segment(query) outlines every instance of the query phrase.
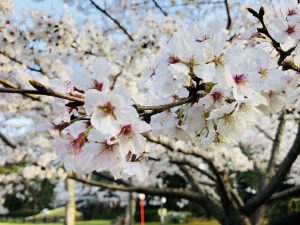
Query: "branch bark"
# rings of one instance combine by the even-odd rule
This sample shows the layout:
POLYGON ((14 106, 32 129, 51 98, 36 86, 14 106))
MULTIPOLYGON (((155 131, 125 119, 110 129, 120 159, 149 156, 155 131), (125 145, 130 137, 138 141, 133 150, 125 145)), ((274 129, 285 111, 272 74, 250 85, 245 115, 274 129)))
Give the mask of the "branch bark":
POLYGON ((51 96, 68 100, 84 104, 84 99, 75 97, 68 95, 62 94, 58 92, 57 92, 50 88, 34 80, 31 80, 30 83, 36 90, 21 89, 11 88, 0 88, 0 93, 10 93, 27 94, 40 95, 51 96))
POLYGON ((206 204, 205 201, 205 196, 198 193, 186 190, 180 190, 176 189, 166 188, 161 189, 153 187, 137 186, 127 186, 114 184, 110 184, 105 182, 92 180, 79 177, 73 174, 74 175, 69 175, 68 177, 82 183, 87 184, 94 186, 105 188, 112 190, 117 190, 125 192, 134 192, 147 194, 151 195, 171 197, 175 197, 187 199, 201 204, 206 204))
POLYGON ((203 174, 213 181, 217 180, 216 179, 213 175, 209 173, 209 172, 199 168, 197 165, 189 161, 185 160, 177 160, 174 159, 170 160, 170 164, 171 163, 178 165, 185 165, 196 170, 197 171, 203 174))
POLYGON ((282 136, 284 132, 286 120, 285 117, 285 111, 283 111, 280 116, 279 119, 279 123, 276 132, 275 139, 274 139, 271 151, 271 155, 268 163, 264 179, 263 180, 263 186, 270 180, 273 175, 274 175, 276 166, 276 162, 278 158, 279 150, 282 137, 282 136))
POLYGON ((266 187, 263 187, 259 193, 247 201, 245 205, 242 209, 246 214, 250 214, 267 201, 269 200, 272 195, 276 190, 276 189, 284 180, 290 170, 290 169, 297 158, 300 152, 300 127, 298 123, 298 132, 295 140, 293 144, 293 145, 284 159, 281 163, 276 172, 276 173, 265 186, 266 187))
POLYGON ((94 0, 90 0, 90 2, 95 8, 101 12, 116 24, 118 28, 122 30, 124 34, 128 37, 130 41, 134 41, 134 39, 130 33, 129 35, 129 33, 125 27, 121 25, 121 23, 116 19, 111 16, 106 10, 102 8, 97 4, 96 3, 94 0))
POLYGON ((276 193, 271 196, 270 200, 275 200, 283 198, 292 197, 298 195, 300 195, 300 185, 297 185, 295 186, 282 191, 276 193))
MULTIPOLYGON (((0 78, 0 85, 1 83, 4 87, 18 89, 20 88, 15 84, 7 80, 0 78)), ((29 94, 23 94, 23 95, 32 99, 33 100, 39 101, 40 100, 38 96, 36 96, 29 94)))
POLYGON ((29 66, 25 64, 19 60, 11 56, 5 52, 1 51, 0 50, 0 54, 1 54, 12 61, 20 65, 25 65, 27 69, 28 69, 32 71, 40 73, 47 76, 46 72, 42 70, 44 69, 41 68, 37 69, 33 67, 29 66))
POLYGON ((168 16, 168 13, 164 11, 160 5, 158 4, 156 0, 152 0, 155 5, 160 11, 164 16, 168 16))
POLYGON ((17 147, 13 142, 2 133, 0 131, 0 138, 5 144, 14 149, 17 147))
MULTIPOLYGON (((262 27, 257 29, 257 31, 266 36, 271 40, 271 43, 272 45, 278 53, 279 54, 278 65, 281 66, 286 58, 286 57, 290 56, 293 51, 295 50, 296 46, 291 48, 287 50, 286 51, 282 49, 280 43, 278 42, 272 37, 267 28, 264 21, 264 17, 265 11, 263 7, 261 7, 259 11, 260 12, 258 12, 251 8, 248 8, 248 10, 252 15, 258 19, 262 26, 262 27)), ((285 69, 290 69, 294 70, 298 72, 299 70, 299 68, 295 68, 292 66, 288 64, 285 64, 283 65, 285 69)))
POLYGON ((228 1, 229 0, 225 0, 224 2, 226 10, 227 18, 227 22, 226 29, 229 30, 231 29, 232 25, 232 20, 230 12, 230 7, 228 1))

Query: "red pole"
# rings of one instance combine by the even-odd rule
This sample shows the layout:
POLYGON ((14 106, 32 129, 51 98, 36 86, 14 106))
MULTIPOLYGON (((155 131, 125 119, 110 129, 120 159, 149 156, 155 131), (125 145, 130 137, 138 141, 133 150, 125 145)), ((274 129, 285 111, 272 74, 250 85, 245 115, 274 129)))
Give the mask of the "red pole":
POLYGON ((140 199, 140 207, 141 221, 141 225, 144 225, 144 200, 142 199, 140 199))

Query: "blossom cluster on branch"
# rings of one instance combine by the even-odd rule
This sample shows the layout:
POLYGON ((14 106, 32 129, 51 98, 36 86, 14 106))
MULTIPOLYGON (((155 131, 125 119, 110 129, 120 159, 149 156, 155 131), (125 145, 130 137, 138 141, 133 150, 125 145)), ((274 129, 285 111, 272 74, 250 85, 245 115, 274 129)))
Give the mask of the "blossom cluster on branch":
MULTIPOLYGON (((57 140, 56 151, 68 170, 72 170, 82 174, 94 171, 110 170, 118 178, 123 172, 132 174, 132 166, 137 167, 147 156, 143 134, 148 131, 153 135, 163 135, 176 140, 191 141, 201 148, 208 148, 214 145, 224 144, 226 145, 238 143, 240 136, 261 117, 275 111, 279 111, 297 101, 299 77, 297 73, 287 72, 278 64, 279 60, 284 60, 288 56, 272 57, 267 50, 257 45, 249 45, 249 41, 242 35, 238 38, 232 39, 229 32, 222 28, 222 23, 217 20, 206 26, 196 23, 175 33, 172 38, 162 48, 162 54, 151 62, 149 68, 145 71, 144 80, 141 85, 144 90, 144 106, 135 103, 124 87, 120 86, 110 89, 108 78, 111 64, 103 58, 97 59, 91 72, 84 69, 75 70, 68 81, 53 80, 52 85, 53 89, 61 93, 79 98, 85 102, 74 102, 64 99, 55 99, 55 107, 60 114, 51 127, 56 131, 55 136, 57 140)), ((280 54, 285 54, 279 43, 286 40, 278 38, 284 34, 295 39, 294 32, 298 34, 295 25, 287 25, 286 29, 281 31, 271 28, 269 33, 264 23, 263 18, 265 13, 262 8, 257 14, 254 10, 248 9, 252 14, 261 20, 263 28, 257 30, 262 35, 266 35, 280 54)), ((291 24, 298 11, 297 5, 285 5, 282 10, 284 21, 291 24)))

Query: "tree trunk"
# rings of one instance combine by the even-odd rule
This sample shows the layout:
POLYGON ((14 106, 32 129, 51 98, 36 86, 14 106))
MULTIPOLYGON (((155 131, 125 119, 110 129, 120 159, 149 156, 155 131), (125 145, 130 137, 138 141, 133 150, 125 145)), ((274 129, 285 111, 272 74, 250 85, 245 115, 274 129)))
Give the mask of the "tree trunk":
POLYGON ((260 208, 256 210, 251 219, 252 223, 252 225, 263 225, 264 217, 265 219, 266 210, 266 206, 264 206, 260 207, 260 208))
POLYGON ((134 217, 136 209, 136 197, 133 192, 132 194, 131 191, 129 194, 128 205, 127 205, 124 213, 118 217, 116 219, 112 224, 115 225, 134 225, 134 217))
POLYGON ((236 215, 230 215, 230 217, 225 221, 220 224, 225 225, 252 225, 249 219, 250 218, 244 217, 246 216, 236 215))
POLYGON ((75 182, 73 179, 67 178, 66 183, 66 188, 68 192, 69 196, 67 204, 66 203, 65 216, 64 225, 75 225, 75 220, 76 214, 75 216, 76 210, 75 193, 75 182))
POLYGON ((129 192, 131 193, 129 193, 129 197, 128 206, 126 207, 125 218, 124 225, 134 225, 134 217, 136 209, 136 198, 134 194, 134 193, 129 192))

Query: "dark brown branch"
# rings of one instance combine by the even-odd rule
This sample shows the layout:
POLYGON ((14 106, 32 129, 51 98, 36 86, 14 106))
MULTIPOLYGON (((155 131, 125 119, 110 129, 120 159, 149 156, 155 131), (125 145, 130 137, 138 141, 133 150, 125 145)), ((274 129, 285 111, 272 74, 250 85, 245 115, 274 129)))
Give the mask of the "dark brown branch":
MULTIPOLYGON (((263 7, 261 7, 259 11, 260 12, 257 12, 253 9, 252 8, 248 8, 248 10, 252 15, 258 19, 262 26, 262 27, 257 29, 257 31, 261 33, 268 37, 271 41, 272 46, 275 48, 279 55, 278 64, 279 65, 281 66, 286 58, 286 57, 290 56, 293 51, 295 50, 296 46, 289 49, 285 51, 282 49, 280 43, 278 42, 272 37, 267 28, 264 21, 264 16, 265 12, 263 7)), ((286 69, 294 69, 286 67, 289 65, 285 65, 286 69)))
POLYGON ((14 143, 3 134, 0 132, 0 138, 5 144, 14 149, 17 147, 14 143))
POLYGON ((226 10, 227 18, 227 22, 226 29, 229 30, 231 29, 232 24, 232 20, 230 12, 230 7, 228 1, 229 0, 225 0, 224 2, 226 10))
POLYGON ((231 205, 236 204, 235 206, 236 208, 240 208, 244 206, 244 204, 240 197, 238 195, 232 188, 225 172, 219 171, 212 161, 212 160, 207 157, 204 155, 198 152, 191 151, 187 152, 179 148, 174 148, 170 143, 163 141, 158 138, 153 137, 148 135, 144 135, 148 141, 158 144, 170 150, 170 151, 182 153, 182 154, 187 155, 193 156, 201 159, 206 163, 207 163, 209 167, 213 173, 216 177, 217 186, 223 199, 225 199, 226 204, 230 204, 231 205))
POLYGON ((33 87, 37 89, 37 90, 20 89, 10 88, 0 88, 0 93, 11 93, 26 94, 43 95, 47 96, 51 96, 68 100, 73 101, 84 104, 84 99, 79 98, 68 95, 62 94, 58 92, 57 92, 50 88, 45 86, 42 84, 34 80, 31 80, 30 83, 33 87))
POLYGON ((178 165, 185 165, 196 170, 197 171, 203 174, 213 181, 217 180, 216 179, 213 175, 209 173, 209 172, 199 168, 197 165, 189 161, 185 160, 177 160, 173 159, 169 161, 171 162, 170 163, 178 165))
POLYGON ((164 16, 168 16, 168 13, 164 11, 160 5, 158 4, 156 0, 152 0, 155 5, 160 11, 164 16))
POLYGON ((197 192, 203 194, 206 198, 206 203, 205 208, 213 215, 220 221, 224 220, 225 216, 224 210, 222 208, 219 203, 216 202, 214 198, 209 197, 209 195, 203 193, 203 192, 199 186, 198 187, 197 183, 192 175, 188 169, 183 166, 179 166, 180 170, 182 171, 189 183, 191 183, 193 189, 197 192))
POLYGON ((300 185, 297 185, 295 186, 282 191, 276 193, 271 196, 270 200, 274 200, 290 197, 296 196, 300 195, 300 185))
POLYGON ((1 54, 9 59, 14 62, 20 65, 25 65, 27 69, 28 69, 32 71, 40 73, 47 76, 47 73, 46 75, 45 71, 42 70, 42 68, 37 69, 33 67, 27 65, 15 58, 11 56, 4 52, 0 51, 0 55, 1 54))
POLYGON ((95 173, 96 176, 102 179, 112 182, 126 186, 132 186, 132 184, 126 181, 127 180, 119 179, 115 179, 110 175, 106 173, 95 173))
POLYGON ((277 187, 283 182, 290 169, 297 158, 300 152, 300 127, 298 123, 298 132, 294 142, 293 145, 284 159, 279 166, 277 170, 275 175, 271 178, 269 182, 266 186, 262 188, 260 192, 248 201, 242 209, 246 214, 250 214, 263 204, 270 199, 271 195, 275 192, 277 187))
POLYGON ((135 105, 135 107, 140 114, 140 116, 151 116, 169 109, 185 104, 194 102, 196 101, 196 97, 195 96, 191 96, 187 98, 182 98, 172 103, 162 105, 154 106, 147 106, 135 105), (143 112, 145 111, 151 111, 149 112, 143 112))
POLYGON ((112 77, 112 83, 110 87, 110 90, 113 90, 116 84, 117 80, 122 74, 122 69, 121 71, 112 77))
POLYGON ((106 10, 102 8, 97 4, 96 4, 94 0, 90 0, 90 2, 95 8, 101 12, 116 24, 118 28, 119 28, 124 32, 122 33, 126 34, 130 41, 134 41, 134 39, 131 34, 129 34, 127 30, 126 30, 124 26, 122 26, 120 22, 116 19, 111 16, 106 10))
POLYGON ((283 111, 280 116, 279 118, 279 122, 276 133, 273 143, 271 151, 271 155, 268 163, 267 168, 264 179, 263 185, 270 180, 270 178, 274 175, 276 166, 276 162, 278 158, 280 143, 281 143, 282 135, 283 135, 286 121, 285 116, 285 112, 283 111))
POLYGON ((203 196, 198 193, 186 190, 180 190, 176 189, 166 188, 161 189, 153 187, 137 186, 132 186, 128 187, 123 185, 110 184, 105 182, 92 180, 79 177, 75 175, 69 175, 68 177, 82 183, 94 186, 96 186, 112 190, 117 190, 127 192, 134 192, 147 194, 151 195, 171 197, 175 197, 187 199, 196 202, 200 204, 206 204, 204 194, 203 196))
MULTIPOLYGON (((0 84, 1 84, 5 87, 9 88, 18 89, 19 87, 15 84, 7 80, 3 79, 0 78, 0 84)), ((33 100, 39 101, 40 100, 38 96, 36 96, 29 94, 24 94, 24 96, 31 98, 33 100)))

